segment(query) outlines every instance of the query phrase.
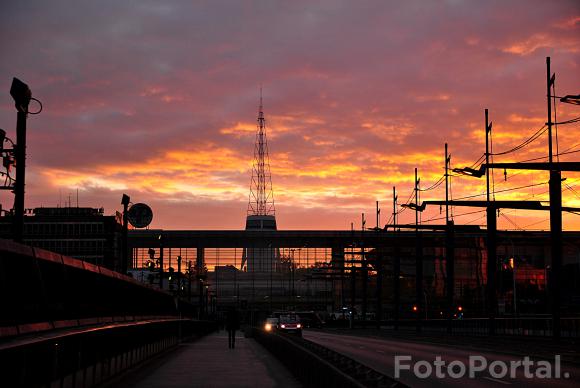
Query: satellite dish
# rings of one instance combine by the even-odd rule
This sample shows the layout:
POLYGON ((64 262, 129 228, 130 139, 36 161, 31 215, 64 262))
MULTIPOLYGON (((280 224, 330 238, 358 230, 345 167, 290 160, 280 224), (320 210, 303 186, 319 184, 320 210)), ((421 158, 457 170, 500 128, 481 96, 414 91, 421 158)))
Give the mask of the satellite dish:
POLYGON ((129 222, 133 227, 138 228, 144 228, 148 226, 151 222, 153 217, 153 213, 150 207, 143 203, 138 203, 131 206, 132 207, 128 210, 127 217, 129 222))

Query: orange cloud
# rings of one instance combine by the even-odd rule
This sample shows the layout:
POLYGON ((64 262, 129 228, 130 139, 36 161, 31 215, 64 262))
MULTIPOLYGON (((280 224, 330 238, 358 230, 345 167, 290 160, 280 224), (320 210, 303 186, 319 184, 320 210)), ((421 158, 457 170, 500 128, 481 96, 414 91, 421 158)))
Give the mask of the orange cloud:
POLYGON ((560 50, 573 53, 576 53, 580 51, 577 39, 557 39, 547 34, 539 33, 533 35, 527 39, 518 42, 514 42, 502 49, 502 51, 507 53, 525 56, 530 54, 541 48, 556 47, 560 50))

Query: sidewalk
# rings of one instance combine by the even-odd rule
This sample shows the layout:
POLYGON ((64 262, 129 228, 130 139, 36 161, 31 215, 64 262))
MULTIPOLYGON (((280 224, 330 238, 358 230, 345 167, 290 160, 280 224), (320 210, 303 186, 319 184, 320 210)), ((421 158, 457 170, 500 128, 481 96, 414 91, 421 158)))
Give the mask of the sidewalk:
POLYGON ((236 343, 236 348, 232 350, 228 349, 228 343, 227 332, 222 331, 207 336, 194 342, 181 344, 177 350, 135 373, 130 374, 116 382, 115 386, 142 388, 173 387, 295 387, 301 386, 288 370, 273 357, 270 353, 251 338, 244 338, 242 333, 237 332, 236 343))

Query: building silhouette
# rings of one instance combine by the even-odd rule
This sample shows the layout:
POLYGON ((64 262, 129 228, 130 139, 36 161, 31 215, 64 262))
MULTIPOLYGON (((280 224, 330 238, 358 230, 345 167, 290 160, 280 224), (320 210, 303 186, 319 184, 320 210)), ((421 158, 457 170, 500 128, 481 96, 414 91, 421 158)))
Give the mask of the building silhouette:
MULTIPOLYGON (((118 270, 121 254, 122 218, 120 214, 105 216, 103 208, 77 207, 42 207, 33 209, 24 218, 24 243, 33 246, 72 257, 114 270, 118 270)), ((12 216, 9 214, 0 218, 0 237, 11 238, 12 234, 12 216)))

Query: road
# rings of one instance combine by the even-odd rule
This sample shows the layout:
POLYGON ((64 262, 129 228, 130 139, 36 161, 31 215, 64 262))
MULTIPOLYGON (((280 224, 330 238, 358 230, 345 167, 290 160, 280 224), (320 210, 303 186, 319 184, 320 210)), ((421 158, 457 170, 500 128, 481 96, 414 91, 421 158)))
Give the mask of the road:
MULTIPOLYGON (((471 378, 467 375, 461 378, 452 378, 448 376, 441 378, 434 377, 436 368, 433 364, 437 355, 447 364, 453 361, 461 361, 465 366, 469 365, 469 356, 484 356, 489 366, 494 361, 501 361, 509 366, 511 361, 522 361, 523 357, 493 352, 488 350, 480 352, 473 350, 438 344, 388 338, 367 337, 347 335, 317 331, 305 331, 303 335, 305 339, 315 342, 341 353, 386 375, 395 377, 395 356, 411 356, 413 360, 399 362, 411 366, 411 370, 402 370, 400 376, 400 381, 411 387, 477 387, 526 386, 527 388, 543 386, 562 387, 580 386, 580 367, 575 364, 561 364, 561 379, 525 378, 523 367, 518 367, 512 379, 508 373, 506 377, 500 378, 493 377, 487 369, 476 374, 475 378, 471 378), (420 378, 415 376, 413 372, 414 363, 423 360, 428 361, 432 366, 433 374, 428 378, 420 378)), ((422 366, 418 371, 423 372, 427 371, 427 366, 422 366)), ((447 375, 447 368, 443 366, 442 371, 447 375)), ((531 367, 531 373, 536 372, 535 367, 531 367)), ((496 371, 501 372, 501 367, 497 366, 496 371)), ((452 372, 460 370, 458 365, 452 372)))

